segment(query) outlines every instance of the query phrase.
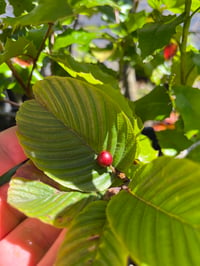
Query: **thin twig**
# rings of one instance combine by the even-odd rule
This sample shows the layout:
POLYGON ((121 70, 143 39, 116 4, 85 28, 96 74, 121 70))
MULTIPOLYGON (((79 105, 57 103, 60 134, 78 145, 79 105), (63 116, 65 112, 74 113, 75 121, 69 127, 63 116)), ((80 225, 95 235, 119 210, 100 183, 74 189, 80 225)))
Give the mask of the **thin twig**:
POLYGON ((53 23, 49 23, 48 26, 48 28, 44 37, 37 52, 36 57, 34 59, 33 64, 30 75, 29 76, 28 82, 27 83, 27 87, 30 93, 31 89, 31 82, 34 70, 35 70, 37 63, 39 57, 45 45, 45 43, 49 36, 51 32, 53 25, 53 23))
POLYGON ((197 142, 193 144, 188 148, 180 152, 176 157, 177 158, 181 159, 187 157, 188 154, 197 147, 200 146, 200 141, 197 141, 197 142))
POLYGON ((18 73, 10 60, 7 60, 6 63, 10 70, 11 70, 14 77, 18 82, 24 90, 26 94, 27 92, 27 87, 20 75, 18 73))
POLYGON ((7 103, 8 103, 13 106, 20 107, 20 104, 16 102, 6 99, 2 99, 1 101, 7 103))
POLYGON ((200 7, 198 7, 191 15, 191 19, 200 9, 200 7))

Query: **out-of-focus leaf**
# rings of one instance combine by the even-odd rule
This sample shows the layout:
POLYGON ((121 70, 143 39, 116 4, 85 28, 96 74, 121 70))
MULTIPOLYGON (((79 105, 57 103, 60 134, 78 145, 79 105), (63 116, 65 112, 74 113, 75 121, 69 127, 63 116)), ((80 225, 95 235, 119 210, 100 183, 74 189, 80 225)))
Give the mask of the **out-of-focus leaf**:
POLYGON ((151 161, 157 157, 159 152, 154 149, 153 148, 151 142, 147 136, 141 134, 139 137, 139 141, 138 144, 140 148, 138 151, 138 155, 136 157, 138 160, 144 163, 147 163, 151 161))
POLYGON ((127 261, 128 254, 123 244, 118 239, 114 234, 108 224, 107 225, 105 210, 108 202, 102 201, 90 203, 75 219, 74 219, 69 228, 64 241, 60 249, 56 262, 56 266, 67 265, 80 265, 84 266, 89 265, 104 265, 127 266, 127 261))
POLYGON ((199 210, 200 202, 200 168, 199 164, 190 161, 185 159, 178 159, 168 158, 163 156, 138 169, 130 185, 130 190, 121 192, 112 198, 107 208, 107 215, 112 229, 125 244, 133 260, 139 265, 159 266, 163 264, 181 266, 196 265, 200 264, 199 250, 200 242, 200 214, 199 210))
POLYGON ((145 12, 143 9, 142 11, 135 13, 130 13, 126 22, 125 23, 125 24, 127 28, 129 33, 130 33, 137 30, 142 27, 143 27, 143 26, 146 21, 146 17, 145 12))
POLYGON ((178 111, 181 115, 184 123, 184 128, 185 132, 190 131, 196 130, 198 133, 200 130, 200 122, 199 124, 200 118, 200 111, 199 107, 200 99, 200 91, 199 89, 188 86, 175 86, 174 88, 173 86, 174 93, 176 97, 175 99, 176 107, 178 111))
POLYGON ((73 1, 75 0, 70 0, 70 1, 74 8, 79 9, 80 7, 84 7, 85 9, 88 8, 88 9, 91 8, 98 6, 103 6, 107 5, 112 7, 115 8, 119 8, 119 6, 114 2, 116 1, 108 0, 77 0, 73 1))
POLYGON ((12 6, 14 15, 16 16, 20 16, 22 14, 26 12, 30 12, 34 7, 33 1, 31 0, 22 0, 24 1, 18 0, 9 0, 9 4, 12 6))
POLYGON ((156 49, 160 49, 161 48, 169 43, 172 36, 175 32, 176 26, 183 22, 184 16, 185 15, 181 15, 178 17, 174 17, 173 15, 173 18, 171 22, 167 21, 167 23, 160 22, 150 23, 145 24, 143 28, 138 30, 139 44, 142 54, 143 59, 144 58, 152 54, 156 49))
MULTIPOLYGON (((68 72, 73 78, 79 77, 83 78, 88 82, 92 84, 109 84, 114 88, 118 88, 118 83, 116 79, 116 78, 111 75, 110 75, 109 71, 103 71, 98 64, 81 63, 77 61, 70 55, 52 55, 51 58, 57 62, 58 62, 60 66, 68 72)), ((103 69, 106 70, 106 68, 103 69)))
POLYGON ((88 32, 82 29, 78 30, 67 29, 63 34, 57 36, 53 47, 54 50, 58 50, 58 49, 67 47, 70 45, 74 44, 87 45, 93 40, 97 37, 98 34, 94 32, 88 32))
POLYGON ((188 148, 192 143, 190 140, 188 140, 183 131, 180 131, 175 129, 173 130, 166 130, 158 132, 156 132, 156 135, 159 143, 162 149, 172 149, 176 151, 176 153, 178 153, 184 149, 188 148))
POLYGON ((4 19, 5 27, 10 26, 14 28, 22 26, 31 25, 38 25, 50 23, 53 23, 58 20, 73 15, 71 7, 66 0, 56 0, 58 1, 52 0, 38 0, 38 2, 36 6, 27 14, 14 18, 10 17, 4 19))
POLYGON ((4 14, 5 13, 6 3, 4 0, 1 0, 0 3, 0 14, 4 14))
MULTIPOLYGON (((183 85, 192 86, 194 82, 197 77, 199 72, 197 63, 198 58, 197 56, 196 62, 194 58, 196 57, 194 53, 190 52, 189 51, 186 55, 186 62, 187 62, 184 66, 186 78, 185 84, 183 85)), ((172 73, 176 73, 175 74, 173 81, 173 85, 174 83, 177 87, 178 86, 182 84, 181 76, 181 72, 180 61, 175 61, 172 66, 172 73)))
POLYGON ((159 87, 154 88, 150 93, 145 96, 134 102, 135 107, 135 111, 136 113, 142 120, 144 122, 148 120, 162 120, 166 117, 168 117, 170 113, 172 108, 171 105, 171 101, 169 96, 165 88, 161 86, 157 86, 159 87))
POLYGON ((1 64, 14 57, 25 55, 29 57, 30 58, 35 58, 36 54, 37 54, 37 50, 32 41, 31 41, 24 37, 19 37, 18 40, 7 39, 5 46, 4 51, 1 55, 0 53, 0 64, 1 64))
POLYGON ((200 163, 200 141, 199 141, 195 143, 194 142, 193 146, 191 146, 189 151, 187 157, 187 158, 196 162, 200 163), (192 147, 192 150, 191 148, 192 147))

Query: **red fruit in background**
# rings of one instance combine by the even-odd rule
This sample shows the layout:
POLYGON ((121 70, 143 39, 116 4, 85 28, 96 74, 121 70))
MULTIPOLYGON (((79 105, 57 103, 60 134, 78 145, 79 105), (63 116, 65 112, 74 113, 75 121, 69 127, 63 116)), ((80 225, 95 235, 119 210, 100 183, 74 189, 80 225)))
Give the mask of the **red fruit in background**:
POLYGON ((97 160, 98 164, 103 167, 106 167, 111 165, 113 161, 113 158, 111 154, 109 154, 111 153, 107 151, 103 151, 98 155, 97 160))
POLYGON ((168 44, 166 47, 165 45, 164 52, 164 59, 167 60, 171 59, 176 53, 177 49, 177 44, 173 43, 168 44))

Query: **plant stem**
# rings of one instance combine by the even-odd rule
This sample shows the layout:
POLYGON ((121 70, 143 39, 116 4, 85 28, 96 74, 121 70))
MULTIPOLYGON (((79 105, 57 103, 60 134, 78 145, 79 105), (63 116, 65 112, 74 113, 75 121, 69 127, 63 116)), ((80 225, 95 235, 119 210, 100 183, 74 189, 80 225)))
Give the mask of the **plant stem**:
POLYGON ((180 68, 181 72, 181 84, 184 85, 186 84, 186 55, 187 41, 189 30, 191 18, 190 16, 190 12, 192 0, 185 0, 185 17, 184 21, 182 37, 182 41, 180 46, 181 56, 180 68))
MULTIPOLYGON (((31 92, 31 82, 34 70, 35 70, 37 63, 39 57, 45 45, 46 40, 47 40, 50 35, 53 25, 54 24, 50 23, 48 24, 48 28, 44 37, 41 43, 35 58, 34 57, 33 66, 31 70, 31 73, 30 73, 28 81, 27 86, 28 91, 31 92)), ((29 95, 30 97, 30 94, 29 95)))
POLYGON ((10 60, 7 60, 6 63, 9 68, 12 72, 13 75, 18 82, 24 90, 27 95, 28 93, 27 87, 26 85, 21 77, 18 73, 10 60))

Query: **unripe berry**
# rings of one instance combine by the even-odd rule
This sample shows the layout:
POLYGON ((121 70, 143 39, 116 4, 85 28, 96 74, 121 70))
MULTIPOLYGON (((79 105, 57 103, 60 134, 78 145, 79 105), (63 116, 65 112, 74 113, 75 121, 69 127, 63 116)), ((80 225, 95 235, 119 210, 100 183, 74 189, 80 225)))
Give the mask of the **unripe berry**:
POLYGON ((110 166, 112 164, 113 160, 113 158, 111 154, 109 154, 111 153, 107 151, 104 151, 100 152, 100 153, 97 158, 97 162, 100 166, 105 167, 110 166))
POLYGON ((167 46, 165 46, 163 54, 164 55, 164 59, 167 60, 171 59, 176 53, 177 51, 177 44, 173 43, 168 44, 167 46))

